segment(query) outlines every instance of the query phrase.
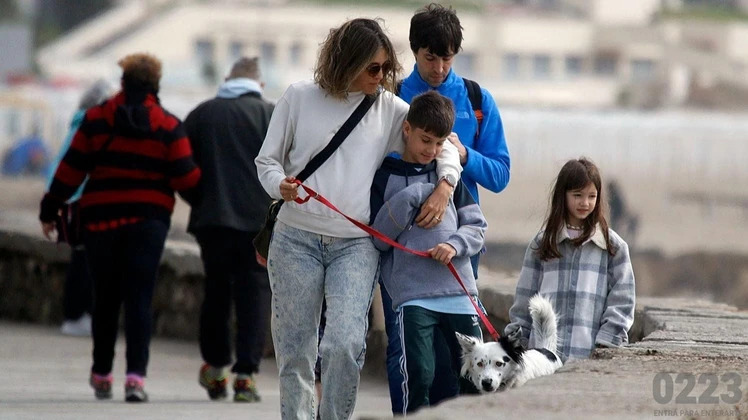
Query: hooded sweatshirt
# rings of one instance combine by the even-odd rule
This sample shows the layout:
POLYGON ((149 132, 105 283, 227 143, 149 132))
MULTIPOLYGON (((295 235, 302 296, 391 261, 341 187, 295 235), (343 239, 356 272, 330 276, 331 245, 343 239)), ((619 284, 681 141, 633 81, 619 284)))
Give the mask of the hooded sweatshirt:
POLYGON ((220 86, 216 97, 202 103, 189 113, 184 124, 197 163, 202 171, 200 203, 191 207, 188 230, 193 233, 205 228, 223 227, 246 232, 259 232, 265 218, 271 199, 260 184, 254 160, 258 154, 266 135, 274 105, 262 98, 260 84, 249 78, 235 78, 227 81, 220 86))
MULTIPOLYGON (((372 214, 377 214, 371 226, 408 248, 424 251, 444 242, 452 246, 457 252, 452 262, 470 294, 477 295, 477 289, 469 257, 482 250, 487 223, 480 209, 463 183, 459 182, 440 224, 430 229, 419 228, 414 222, 421 205, 433 191, 438 180, 435 169, 435 162, 425 165, 406 162, 389 156, 377 172, 372 187, 371 200, 372 214)), ((447 267, 434 259, 421 257, 396 249, 375 238, 373 243, 381 251, 390 251, 383 254, 381 266, 382 279, 392 299, 393 311, 409 300, 461 295, 465 293, 447 267)))
POLYGON ((50 187, 41 204, 40 221, 52 222, 62 204, 72 196, 88 175, 88 180, 80 200, 82 222, 90 230, 105 230, 143 219, 157 219, 169 224, 175 201, 174 190, 188 194, 195 189, 200 178, 200 170, 192 159, 191 148, 180 121, 161 106, 155 93, 149 91, 125 90, 97 106, 89 108, 82 123, 56 172, 50 187))

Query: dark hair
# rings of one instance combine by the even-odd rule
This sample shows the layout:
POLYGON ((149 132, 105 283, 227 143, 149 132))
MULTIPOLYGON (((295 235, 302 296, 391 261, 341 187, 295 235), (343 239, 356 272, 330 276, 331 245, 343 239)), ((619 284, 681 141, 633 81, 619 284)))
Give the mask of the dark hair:
POLYGON ((455 118, 455 109, 452 100, 432 90, 416 96, 412 99, 406 119, 412 128, 419 128, 438 137, 446 137, 452 130, 455 118))
POLYGON ((239 78, 248 78, 256 80, 259 80, 260 76, 259 61, 259 57, 254 57, 250 58, 246 57, 242 57, 234 63, 228 76, 228 79, 239 78))
POLYGON ((161 75, 161 61, 153 55, 142 53, 128 55, 117 62, 123 71, 122 77, 123 87, 126 89, 132 89, 142 91, 149 91, 158 92, 161 75))
POLYGON ((455 54, 460 51, 463 38, 461 25, 455 11, 451 7, 445 7, 436 3, 432 3, 417 11, 411 19, 409 36, 410 46, 414 54, 421 48, 425 48, 433 54, 440 56, 446 56, 450 54, 455 54))
POLYGON ((381 83, 387 90, 394 91, 395 82, 397 75, 401 69, 393 46, 377 20, 358 18, 346 22, 338 28, 331 29, 326 40, 322 43, 314 73, 314 80, 323 89, 335 98, 345 98, 353 81, 369 64, 379 48, 384 48, 386 52, 390 66, 384 74, 381 83))
POLYGON ((614 256, 617 250, 613 248, 609 237, 607 221, 605 217, 606 201, 603 194, 603 187, 599 171, 595 164, 587 158, 582 157, 575 160, 569 160, 561 169, 556 179, 555 184, 550 200, 550 209, 544 225, 544 231, 537 251, 541 260, 545 261, 562 256, 557 247, 557 241, 561 228, 567 220, 567 213, 566 192, 584 188, 591 183, 595 186, 598 192, 596 206, 590 215, 584 219, 582 235, 571 241, 575 246, 579 246, 592 236, 598 223, 605 239, 609 255, 614 256))

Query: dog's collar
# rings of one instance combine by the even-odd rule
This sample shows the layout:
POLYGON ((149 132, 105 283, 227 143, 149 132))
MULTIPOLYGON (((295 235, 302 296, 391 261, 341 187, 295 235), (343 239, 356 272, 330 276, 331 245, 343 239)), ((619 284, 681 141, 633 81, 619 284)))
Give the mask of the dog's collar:
MULTIPOLYGON (((591 241, 603 250, 607 250, 607 244, 604 236, 599 224, 595 225, 595 231, 591 237, 586 242, 591 241)), ((563 241, 568 239, 571 240, 567 227, 563 225, 557 238, 557 243, 561 243, 563 241)))

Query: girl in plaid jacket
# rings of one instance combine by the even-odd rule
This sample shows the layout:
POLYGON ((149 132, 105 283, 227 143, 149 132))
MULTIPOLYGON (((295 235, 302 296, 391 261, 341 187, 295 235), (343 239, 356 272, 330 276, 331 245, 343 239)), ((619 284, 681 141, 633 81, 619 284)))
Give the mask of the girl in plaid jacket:
POLYGON ((528 309, 529 298, 537 294, 549 297, 558 316, 558 350, 563 360, 587 358, 596 346, 615 347, 628 342, 628 331, 633 323, 635 304, 635 279, 626 242, 608 226, 601 203, 605 203, 599 170, 591 161, 581 158, 568 161, 559 172, 551 198, 551 207, 543 228, 528 246, 516 290, 514 303, 510 310, 510 323, 505 330, 506 335, 521 327, 524 338, 529 338, 529 346, 534 347, 534 338, 531 333, 532 322, 528 309))

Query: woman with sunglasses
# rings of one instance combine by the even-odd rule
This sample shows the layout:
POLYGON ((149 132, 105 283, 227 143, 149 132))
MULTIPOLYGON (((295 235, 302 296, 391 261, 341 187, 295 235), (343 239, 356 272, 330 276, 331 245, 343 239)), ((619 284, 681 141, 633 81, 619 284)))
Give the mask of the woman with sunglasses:
MULTIPOLYGON (((292 201, 300 195, 294 178, 318 152, 322 150, 367 95, 375 97, 373 105, 330 158, 303 182, 323 195, 349 216, 366 223, 370 218, 370 190, 374 174, 388 153, 403 150, 402 126, 409 106, 392 93, 400 66, 391 43, 377 20, 353 19, 332 30, 322 45, 312 81, 293 83, 277 102, 264 143, 255 161, 261 183, 271 197, 287 201, 278 216, 270 246, 267 265, 272 291, 272 333, 280 379, 281 414, 283 419, 313 419, 315 414, 313 370, 318 351, 321 355, 322 393, 320 412, 323 419, 350 418, 354 409, 364 355, 368 313, 377 277, 379 253, 366 233, 314 199, 302 205, 292 201), (319 345, 317 333, 323 302, 326 301, 327 327, 319 345)), ((439 224, 453 188, 444 180, 424 204, 416 221, 423 228, 439 224)), ((457 180, 461 170, 457 149, 446 142, 443 153, 437 158, 439 176, 457 180)))

